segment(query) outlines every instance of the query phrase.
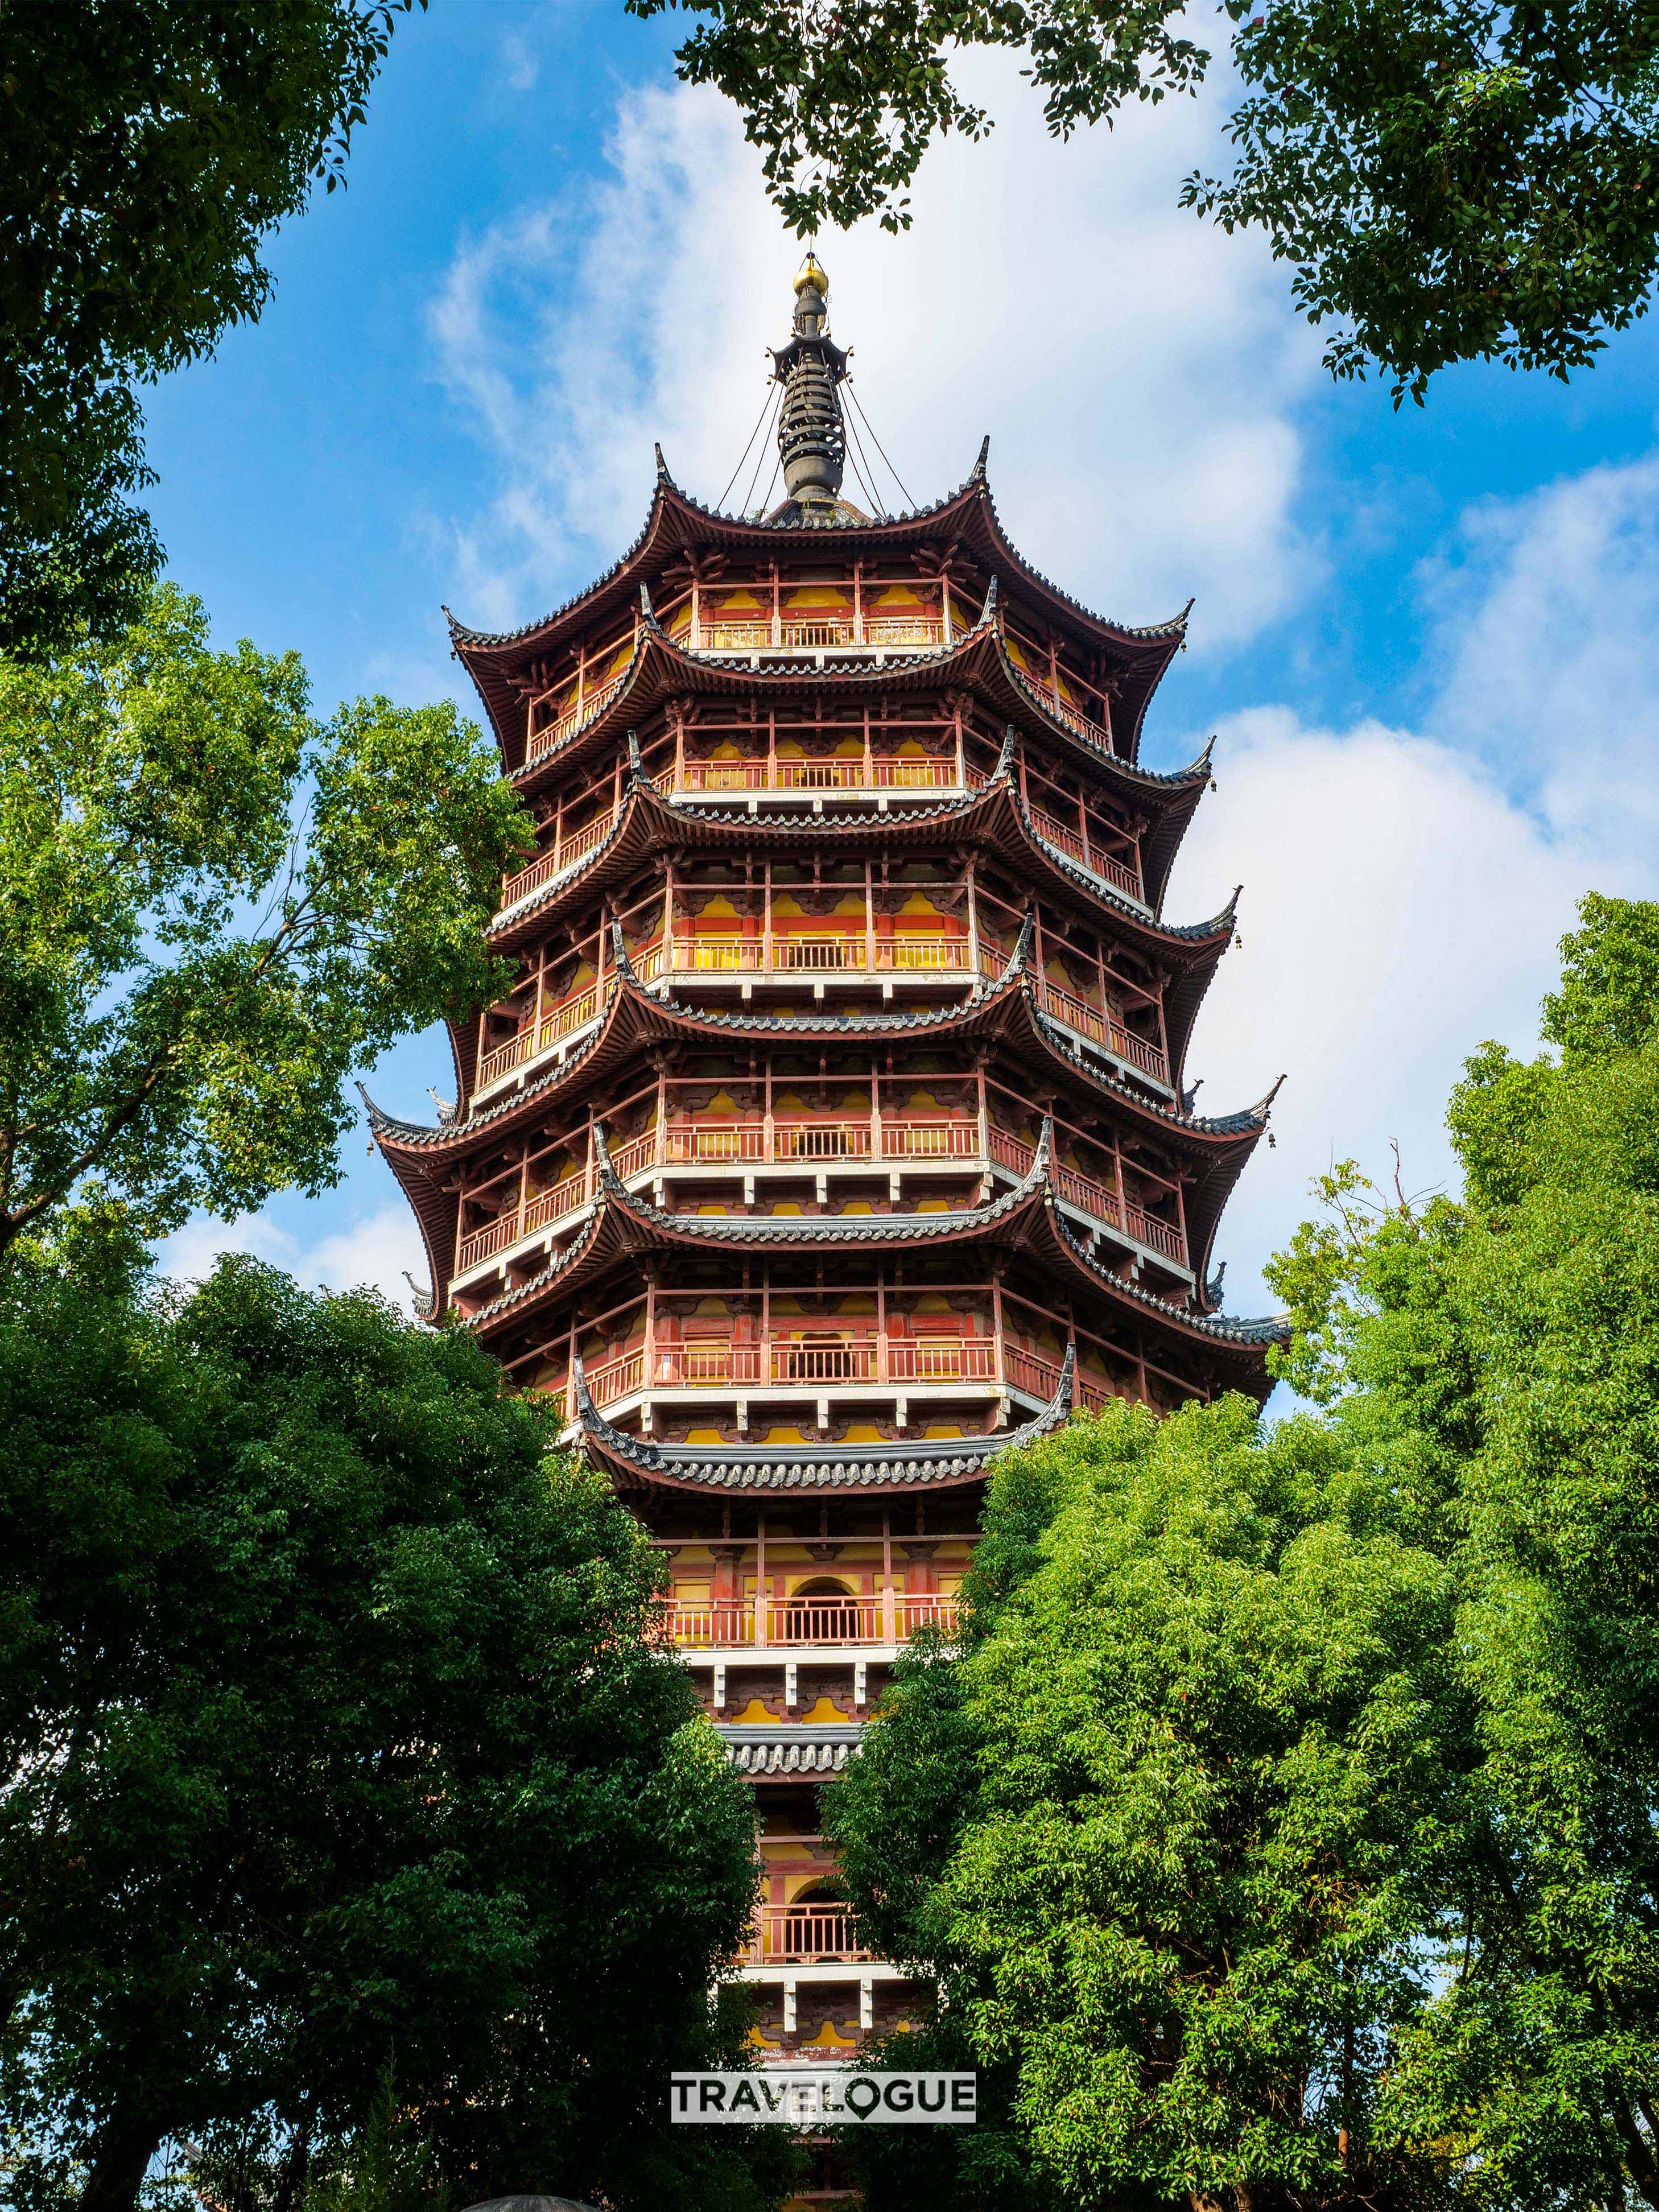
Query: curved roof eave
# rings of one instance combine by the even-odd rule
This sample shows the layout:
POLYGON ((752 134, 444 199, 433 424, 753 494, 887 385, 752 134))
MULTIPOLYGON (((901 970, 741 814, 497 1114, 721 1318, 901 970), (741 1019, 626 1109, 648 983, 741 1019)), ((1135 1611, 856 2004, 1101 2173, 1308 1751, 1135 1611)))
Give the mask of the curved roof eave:
POLYGON ((381 1152, 416 1218, 430 1274, 431 1297, 422 1318, 435 1323, 443 1309, 451 1273, 455 1229, 459 1215, 459 1195, 443 1191, 425 1170, 417 1151, 396 1148, 396 1139, 422 1135, 419 1125, 404 1122, 382 1112, 360 1081, 356 1085, 365 1108, 374 1142, 381 1152))
POLYGON ((839 1446, 678 1446, 634 1437, 609 1422, 594 1405, 578 1359, 574 1370, 578 1416, 589 1449, 626 1480, 685 1491, 710 1490, 762 1497, 786 1492, 856 1489, 902 1492, 982 1481, 988 1463, 1001 1453, 1035 1443, 1068 1419, 1076 1356, 1069 1346, 1054 1394, 1038 1413, 1013 1429, 984 1437, 860 1445, 849 1450, 839 1446))
POLYGON ((659 786, 638 767, 636 752, 622 811, 597 847, 570 867, 498 914, 489 927, 492 949, 508 951, 556 921, 564 902, 589 899, 622 869, 636 865, 665 843, 678 847, 731 842, 744 846, 822 842, 856 833, 863 842, 902 843, 950 829, 967 834, 1003 808, 1028 857, 1048 872, 1053 886, 1097 924, 1103 917, 1148 957, 1174 957, 1187 963, 1219 960, 1234 929, 1238 890, 1218 915, 1192 924, 1168 923, 1143 902, 1132 901, 1042 838, 1005 763, 979 791, 961 799, 886 811, 850 808, 823 815, 732 813, 725 810, 690 805, 659 786), (637 834, 640 817, 655 813, 657 831, 637 834))
MULTIPOLYGON (((701 541, 775 551, 781 537, 822 543, 827 526, 727 515, 703 506, 670 477, 659 447, 657 482, 645 522, 633 543, 599 578, 550 613, 507 632, 473 629, 444 608, 453 650, 472 678, 505 749, 511 738, 503 719, 513 690, 508 677, 534 657, 556 651, 568 633, 624 599, 653 568, 655 555, 701 541)), ((1169 662, 1184 643, 1191 603, 1169 622, 1131 626, 1099 614, 1065 592, 1019 551, 1002 525, 987 480, 988 438, 973 470, 962 485, 931 505, 902 516, 839 519, 832 528, 838 540, 882 544, 934 535, 954 517, 970 525, 966 535, 994 573, 1000 561, 1052 617, 1136 669, 1127 757, 1133 762, 1147 702, 1169 662)))
POLYGON ((1266 1103, 1220 1117, 1195 1115, 1166 1104, 1084 1056, 1036 1007, 1024 981, 1024 969, 1012 963, 1000 980, 957 1006, 901 1015, 721 1015, 687 1007, 613 970, 603 1013, 593 1034, 544 1074, 452 1123, 432 1128, 384 1119, 376 1140, 390 1158, 398 1152, 457 1158, 541 1112, 563 1091, 590 1084, 637 1047, 658 1040, 766 1036, 860 1042, 873 1037, 1001 1034, 996 1024, 1006 1018, 1009 1042, 1042 1050, 1058 1072, 1076 1079, 1083 1096, 1104 1097, 1142 1120, 1150 1131, 1170 1141, 1191 1143, 1202 1156, 1255 1144, 1266 1125, 1266 1103))
POLYGON ((1260 1347, 1278 1339, 1277 1325, 1194 1312, 1105 1267, 1064 1220, 1053 1177, 1051 1121, 1046 1120, 1032 1166, 1013 1188, 981 1206, 919 1216, 690 1216, 676 1214, 629 1190, 616 1176, 599 1137, 600 1195, 588 1219, 568 1246, 532 1279, 495 1298, 465 1320, 466 1328, 482 1337, 555 1300, 566 1299, 642 1252, 686 1249, 708 1252, 908 1250, 927 1246, 1006 1243, 1069 1273, 1091 1291, 1153 1323, 1255 1367, 1260 1347))

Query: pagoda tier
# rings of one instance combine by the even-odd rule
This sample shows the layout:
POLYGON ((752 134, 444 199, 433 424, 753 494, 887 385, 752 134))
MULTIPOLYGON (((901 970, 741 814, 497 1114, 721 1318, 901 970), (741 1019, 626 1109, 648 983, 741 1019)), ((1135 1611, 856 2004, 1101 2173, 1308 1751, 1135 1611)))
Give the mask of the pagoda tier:
POLYGON ((369 1109, 374 1137, 418 1218, 432 1273, 429 1311, 474 1333, 515 1388, 543 1395, 665 1550, 664 1623, 759 1800, 765 1885, 744 1971, 759 1992, 761 2048, 831 2056, 919 2011, 926 1993, 860 1948, 821 1840, 817 1791, 843 1768, 902 1643, 925 1624, 949 1629, 994 1456, 1118 1398, 1165 1410, 1231 1390, 1263 1399, 1274 1324, 1226 1317, 1211 1261, 1222 1208, 1267 1126, 1273 1093, 1235 1115, 1196 1115, 1185 1071, 1195 1017, 1234 934, 1234 906, 1188 923, 1164 916, 1170 867, 1210 778, 1209 755, 1168 775, 1138 764, 1142 718, 1186 620, 1138 630, 1093 616, 1039 574, 1006 541, 980 462, 960 491, 918 514, 868 517, 840 496, 842 353, 828 340, 823 272, 810 258, 798 282, 793 337, 776 356, 786 501, 764 517, 711 514, 659 472, 646 530, 608 575, 546 620, 502 637, 451 626, 538 834, 538 849, 505 883, 489 938, 513 975, 499 1001, 451 1024, 458 1096, 428 1127, 369 1109))

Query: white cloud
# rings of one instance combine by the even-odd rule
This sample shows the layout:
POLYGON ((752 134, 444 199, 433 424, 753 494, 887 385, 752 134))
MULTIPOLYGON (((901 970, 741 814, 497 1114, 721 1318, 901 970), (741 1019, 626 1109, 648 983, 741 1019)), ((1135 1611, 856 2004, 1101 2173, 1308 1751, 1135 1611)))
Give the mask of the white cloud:
POLYGON ((1579 839, 1607 862, 1652 851, 1659 834, 1659 453, 1623 465, 1597 467, 1514 501, 1484 501, 1463 518, 1455 560, 1428 569, 1424 584, 1439 622, 1439 649, 1448 669, 1434 724, 1459 744, 1478 748, 1558 830, 1579 839))
POLYGON ((1425 736, 1364 724, 1344 732, 1308 727, 1282 705, 1240 713, 1222 726, 1217 757, 1221 791, 1201 809, 1179 864, 1170 915, 1213 911, 1218 889, 1243 878, 1243 949, 1228 956, 1200 1021, 1191 1061, 1212 1109, 1246 1103, 1280 1067, 1290 1073, 1274 1116, 1277 1150, 1259 1152, 1223 1225, 1223 1249, 1235 1255, 1232 1297, 1247 1304, 1259 1294, 1253 1271, 1303 1216, 1308 1181, 1337 1157, 1358 1156, 1374 1175, 1389 1169, 1389 1139, 1398 1138, 1410 1187, 1452 1183, 1455 1168, 1443 1131, 1444 1101, 1467 1054, 1486 1037, 1535 1049, 1538 1003, 1557 972, 1556 948, 1586 890, 1651 897, 1659 892, 1659 455, 1594 470, 1512 502, 1485 501, 1462 521, 1455 562, 1426 568, 1421 580, 1438 632, 1425 736))
POLYGON ((329 1228, 326 1199, 317 1200, 301 1216, 307 1235, 296 1236, 264 1214, 242 1216, 229 1224, 199 1217, 164 1243, 158 1255, 162 1272, 185 1282, 206 1278, 224 1253, 246 1253, 283 1268, 304 1285, 340 1291, 368 1285, 380 1290, 400 1312, 410 1313, 413 1304, 404 1270, 422 1284, 430 1273, 413 1216, 399 1197, 342 1228, 329 1228))
POLYGON ((1304 726, 1287 708, 1247 710, 1223 724, 1217 751, 1218 792, 1201 808, 1182 856, 1169 909, 1173 916, 1214 909, 1216 885, 1244 878, 1237 948, 1226 957, 1199 1022, 1188 1066, 1205 1079, 1200 1105, 1220 1112, 1249 1103, 1283 1070, 1288 1078, 1273 1111, 1274 1150, 1260 1147, 1224 1220, 1218 1249, 1231 1260, 1227 1300, 1233 1310, 1271 1310, 1256 1270, 1306 1213, 1309 1182, 1337 1158, 1356 1156, 1376 1179, 1390 1173, 1389 1139, 1399 1140, 1407 1188, 1454 1186, 1454 1166, 1443 1130, 1445 1101, 1466 1055, 1488 1036, 1524 1051, 1535 1047, 1538 1000, 1553 973, 1555 943, 1572 921, 1574 902, 1595 878, 1594 857, 1517 806, 1483 768, 1442 744, 1368 722, 1345 732, 1304 726))
MULTIPOLYGON (((1197 592, 1203 611, 1199 650, 1253 635, 1304 590, 1319 555, 1291 519, 1302 458, 1295 409, 1317 375, 1317 345, 1288 307, 1283 276, 1255 240, 1226 237, 1175 206, 1181 175, 1216 154, 1225 88, 1126 114, 1115 128, 1053 142, 1011 62, 981 56, 962 68, 964 87, 999 112, 998 129, 981 145, 947 140, 927 157, 914 194, 915 228, 897 240, 871 226, 823 242, 837 337, 855 349, 855 388, 914 496, 925 501, 962 480, 985 429, 994 434, 994 484, 1016 541, 1079 594, 1130 620, 1159 619, 1197 592)), ((649 496, 651 440, 660 437, 677 477, 707 499, 719 500, 767 392, 763 346, 784 337, 797 246, 779 230, 733 110, 713 94, 684 88, 628 94, 611 133, 609 178, 590 198, 528 206, 459 248, 431 314, 441 375, 496 463, 489 509, 455 523, 458 611, 480 622, 526 619, 614 557, 635 531, 649 496)))

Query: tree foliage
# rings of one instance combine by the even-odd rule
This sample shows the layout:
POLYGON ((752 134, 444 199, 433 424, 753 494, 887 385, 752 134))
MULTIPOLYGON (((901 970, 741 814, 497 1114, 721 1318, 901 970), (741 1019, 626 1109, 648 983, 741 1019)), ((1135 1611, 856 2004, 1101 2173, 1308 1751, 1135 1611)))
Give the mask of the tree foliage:
POLYGON ((1313 1423, 1259 1435, 1253 1407, 1236 1400, 1158 1422, 1143 1410, 1114 1409, 1037 1451, 1041 1490, 1016 1466, 994 1485, 988 1541, 1024 1553, 1024 1566, 989 1603, 976 1573, 974 1631, 958 1662, 913 1662, 833 1814, 855 1893, 874 1930, 945 1968, 945 2018, 978 2057, 1013 2075, 1011 2110, 1039 2179, 1069 2203, 1282 2201, 1304 2205, 1405 2201, 1420 2161, 1378 2139, 1376 2107, 1397 2026, 1423 2002, 1426 1966, 1418 1938, 1438 1910, 1423 1838, 1456 1802, 1456 1699, 1445 1678, 1452 1591, 1445 1563, 1401 1539, 1387 1511, 1313 1423), (917 1783, 932 1814, 915 1824, 917 1783))
POLYGON ((116 8, 76 0, 11 0, 0 13, 0 651, 34 653, 65 648, 81 627, 111 632, 135 617, 159 556, 150 522, 135 498, 147 485, 137 386, 210 353, 227 325, 258 316, 271 289, 261 244, 276 223, 301 209, 317 179, 334 189, 395 21, 412 0, 125 0, 116 8))
POLYGON ((342 1078, 404 1031, 490 994, 495 978, 482 933, 501 869, 522 849, 521 815, 477 732, 447 704, 409 709, 365 698, 317 720, 298 657, 210 648, 200 603, 163 586, 130 630, 42 662, 0 661, 0 1250, 61 1218, 69 1206, 118 1202, 133 1226, 154 1237, 201 1206, 228 1216, 285 1184, 315 1191, 336 1180, 335 1145, 349 1120, 342 1078))
POLYGON ((698 1713, 690 1680, 650 1633, 655 1554, 602 1480, 549 1450, 549 1423, 463 1334, 417 1331, 368 1295, 313 1296, 247 1260, 230 1260, 187 1300, 88 1291, 84 1269, 14 1270, 0 1303, 0 1421, 9 1441, 0 1499, 0 2011, 8 2109, 32 2106, 41 2124, 9 2179, 11 2202, 57 2205, 78 2172, 83 2206, 128 2207, 158 2143, 186 2144, 233 2212, 295 2203, 311 2155, 325 2202, 342 2166, 324 2154, 369 2120, 343 2174, 374 2170, 376 2098, 393 2066, 399 2107, 462 2202, 534 2185, 617 2203, 748 2203, 756 2194, 728 2154, 667 2139, 664 2076, 716 2047, 707 1990, 744 1928, 754 1887, 751 1803, 698 1713))
MULTIPOLYGON (((1472 1056, 1448 1114, 1466 1182, 1461 1200, 1378 1191, 1347 1163, 1322 1182, 1326 1218, 1304 1228, 1270 1271, 1294 1328, 1279 1366, 1316 1404, 1264 1437, 1241 1405, 1185 1410, 1161 1426, 1123 1409, 1004 1462, 994 1482, 963 1646, 908 1660, 832 1814, 856 1906, 878 1942, 940 1970, 945 2002, 935 2033, 990 2068, 1008 2180, 979 2198, 1014 2212, 1033 2189, 1079 2205, 1470 2207, 1472 2212, 1600 2212, 1659 2201, 1659 908, 1590 897, 1544 1012, 1547 1051, 1525 1061, 1490 1043, 1472 1056)), ((875 2160, 877 2212, 891 2203, 903 2147, 875 2160)), ((940 2203, 968 2173, 939 2172, 940 2203)))
MULTIPOLYGON (((1326 363, 1340 377, 1378 369, 1419 400, 1434 373, 1452 362, 1488 359, 1565 376, 1644 311, 1659 262, 1659 9, 1647 0, 1221 0, 1241 95, 1228 127, 1235 154, 1230 174, 1188 178, 1182 201, 1233 228, 1259 229, 1291 269, 1297 303, 1315 324, 1333 325, 1326 363)), ((990 121, 951 81, 951 56, 976 46, 1018 51, 1053 133, 1114 118, 1124 104, 1195 89, 1212 59, 1177 0, 817 0, 781 9, 765 0, 626 0, 630 12, 649 17, 679 4, 703 17, 678 52, 682 76, 715 85, 739 105, 783 218, 803 235, 873 214, 895 230, 910 221, 906 191, 931 140, 952 130, 978 138, 990 121)))

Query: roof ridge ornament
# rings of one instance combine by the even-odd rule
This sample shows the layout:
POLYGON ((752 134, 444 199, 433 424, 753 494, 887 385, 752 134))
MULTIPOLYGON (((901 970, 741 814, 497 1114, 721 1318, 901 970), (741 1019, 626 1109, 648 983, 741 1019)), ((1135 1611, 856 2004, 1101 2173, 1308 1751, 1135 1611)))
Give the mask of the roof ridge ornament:
POLYGON ((630 781, 660 797, 654 778, 648 774, 644 766, 637 729, 630 727, 627 733, 627 741, 630 781))
POLYGON ((971 471, 968 480, 969 483, 983 483, 987 481, 990 437, 987 433, 982 438, 977 458, 971 471))
POLYGON ((628 951, 620 921, 613 917, 611 927, 614 969, 622 981, 640 988, 639 979, 628 951))
POLYGON ((610 1152, 603 1122, 596 1120, 591 1128, 598 1183, 607 1199, 620 1198, 625 1201, 629 1194, 616 1171, 610 1152))

